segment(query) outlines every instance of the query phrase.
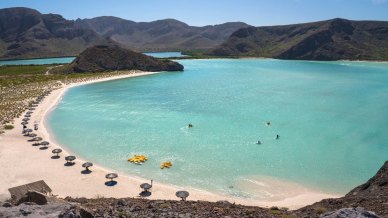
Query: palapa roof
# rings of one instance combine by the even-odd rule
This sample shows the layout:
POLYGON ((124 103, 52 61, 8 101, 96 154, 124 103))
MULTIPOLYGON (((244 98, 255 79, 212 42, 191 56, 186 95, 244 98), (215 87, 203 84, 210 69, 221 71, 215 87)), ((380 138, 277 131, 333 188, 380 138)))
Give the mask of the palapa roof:
POLYGON ((48 193, 52 192, 51 188, 42 180, 35 182, 11 188, 8 189, 13 199, 19 199, 23 197, 27 194, 28 191, 35 191, 43 193, 48 193))

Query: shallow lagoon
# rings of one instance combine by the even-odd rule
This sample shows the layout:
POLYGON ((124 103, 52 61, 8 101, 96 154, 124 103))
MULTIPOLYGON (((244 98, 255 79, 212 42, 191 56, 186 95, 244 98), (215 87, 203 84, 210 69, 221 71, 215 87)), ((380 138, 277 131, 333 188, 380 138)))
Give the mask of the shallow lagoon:
POLYGON ((252 187, 262 185, 261 181, 279 180, 298 184, 325 192, 343 194, 370 178, 388 157, 388 115, 388 64, 364 62, 326 62, 286 61, 266 59, 217 59, 213 60, 180 60, 185 67, 185 72, 165 73, 142 77, 91 84, 70 89, 56 109, 48 116, 48 123, 58 142, 86 159, 115 170, 185 187, 189 186, 244 197, 265 198, 262 192, 252 192, 252 187), (149 160, 142 166, 129 164, 126 159, 135 154, 149 155, 149 160), (159 170, 159 164, 164 161, 172 161, 174 165, 171 169, 159 170), (188 129, 187 123, 192 123, 195 127, 188 129), (280 134, 280 140, 275 139, 276 134, 280 134), (266 121, 272 121, 268 127, 266 121), (255 144, 260 139, 261 145, 255 144))

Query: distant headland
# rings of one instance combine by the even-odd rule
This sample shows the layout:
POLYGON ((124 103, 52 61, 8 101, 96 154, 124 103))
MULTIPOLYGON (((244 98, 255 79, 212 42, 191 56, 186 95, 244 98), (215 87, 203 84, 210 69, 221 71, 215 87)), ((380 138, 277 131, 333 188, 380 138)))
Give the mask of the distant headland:
POLYGON ((184 66, 174 61, 157 59, 149 56, 119 47, 118 45, 111 44, 109 45, 98 45, 87 49, 80 54, 72 63, 52 69, 50 73, 73 73, 96 72, 114 71, 131 70, 137 70, 150 72, 165 71, 183 71, 184 66))

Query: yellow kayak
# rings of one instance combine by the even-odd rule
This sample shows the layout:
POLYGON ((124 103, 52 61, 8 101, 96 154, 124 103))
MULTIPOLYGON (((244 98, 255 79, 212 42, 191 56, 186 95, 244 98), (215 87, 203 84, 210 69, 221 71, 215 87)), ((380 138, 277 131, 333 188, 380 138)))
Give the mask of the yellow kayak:
POLYGON ((160 167, 162 169, 166 168, 170 168, 172 165, 172 163, 170 162, 163 162, 160 167))

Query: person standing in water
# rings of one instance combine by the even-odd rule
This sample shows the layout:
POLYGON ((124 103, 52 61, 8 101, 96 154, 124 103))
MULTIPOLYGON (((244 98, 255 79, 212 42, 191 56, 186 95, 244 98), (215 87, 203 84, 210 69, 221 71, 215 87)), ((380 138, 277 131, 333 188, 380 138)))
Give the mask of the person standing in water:
POLYGON ((276 138, 277 140, 281 138, 280 137, 277 133, 276 138))

